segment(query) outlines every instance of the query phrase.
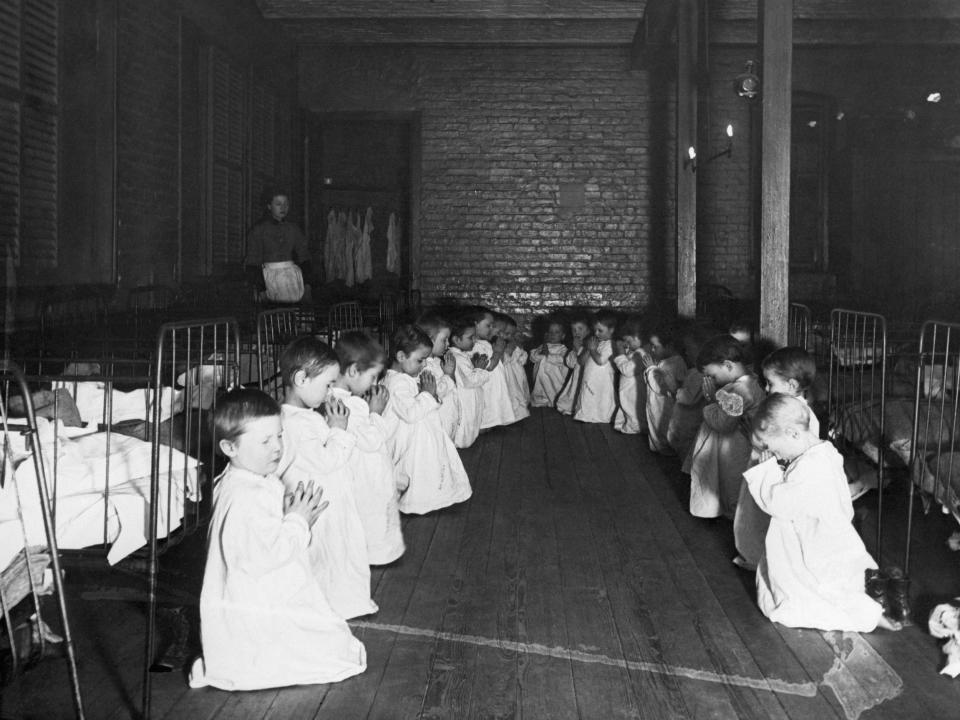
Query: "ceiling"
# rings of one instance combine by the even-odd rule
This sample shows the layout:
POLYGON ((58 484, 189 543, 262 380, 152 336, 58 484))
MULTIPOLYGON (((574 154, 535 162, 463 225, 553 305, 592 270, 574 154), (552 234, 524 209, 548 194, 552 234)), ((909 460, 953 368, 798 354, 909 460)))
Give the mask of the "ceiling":
MULTIPOLYGON (((678 2, 700 3, 709 18, 710 41, 716 44, 753 45, 757 36, 757 0, 255 0, 264 18, 277 22, 285 33, 301 44, 475 44, 628 45, 644 33, 644 25, 672 15, 678 2)), ((794 0, 794 43, 816 45, 960 45, 960 0, 794 0)))

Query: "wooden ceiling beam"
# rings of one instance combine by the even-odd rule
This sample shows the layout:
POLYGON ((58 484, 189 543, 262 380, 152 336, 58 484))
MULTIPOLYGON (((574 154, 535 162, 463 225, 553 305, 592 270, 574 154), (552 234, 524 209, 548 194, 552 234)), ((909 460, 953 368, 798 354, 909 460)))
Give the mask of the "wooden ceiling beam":
MULTIPOLYGON (((933 20, 960 19, 960 3, 955 0, 793 0, 793 20, 833 21, 852 20, 933 20)), ((711 20, 755 20, 758 15, 758 0, 714 0, 711 7, 711 20)))
POLYGON ((429 19, 468 20, 569 19, 631 19, 638 22, 644 11, 644 0, 363 0, 256 0, 264 18, 280 20, 360 19, 429 19))
MULTIPOLYGON (((808 20, 796 20, 793 26, 793 42, 795 46, 810 45, 862 46, 867 45, 901 46, 910 45, 960 45, 960 20, 907 20, 895 22, 874 19, 870 20, 828 22, 808 20)), ((711 26, 711 45, 755 45, 757 41, 757 25, 755 20, 746 20, 713 22, 711 26)))
POLYGON ((556 20, 533 22, 528 21, 426 20, 343 20, 287 22, 282 24, 287 35, 301 45, 354 44, 470 45, 475 44, 614 46, 630 46, 634 36, 637 20, 556 20))

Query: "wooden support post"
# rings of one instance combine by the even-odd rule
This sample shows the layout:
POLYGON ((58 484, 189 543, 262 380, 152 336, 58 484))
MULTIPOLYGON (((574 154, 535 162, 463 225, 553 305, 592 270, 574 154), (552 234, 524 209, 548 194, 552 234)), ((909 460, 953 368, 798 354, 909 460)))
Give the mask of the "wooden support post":
POLYGON ((760 241, 760 336, 784 346, 788 340, 790 181, 793 0, 760 0, 760 16, 762 59, 761 201, 760 241))
POLYGON ((696 175, 692 166, 687 163, 689 148, 696 147, 697 117, 697 84, 696 80, 697 64, 698 14, 696 0, 679 0, 677 7, 677 68, 675 168, 676 198, 676 260, 677 282, 677 312, 679 317, 694 318, 696 311, 696 175))

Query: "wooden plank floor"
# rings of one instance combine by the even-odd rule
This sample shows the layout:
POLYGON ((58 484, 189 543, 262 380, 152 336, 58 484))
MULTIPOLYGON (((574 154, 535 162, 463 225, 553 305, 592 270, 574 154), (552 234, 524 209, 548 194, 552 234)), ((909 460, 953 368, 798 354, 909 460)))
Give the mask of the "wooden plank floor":
MULTIPOLYGON (((609 427, 579 424, 552 411, 537 411, 519 425, 489 432, 462 454, 474 486, 474 498, 458 507, 403 521, 408 551, 400 561, 372 573, 378 613, 353 624, 369 653, 366 673, 339 684, 232 694, 211 689, 188 690, 181 672, 154 675, 154 718, 314 718, 318 720, 437 718, 520 718, 554 720, 569 718, 824 718, 960 718, 960 684, 937 674, 942 655, 923 627, 864 635, 792 630, 769 623, 755 607, 752 577, 734 568, 731 524, 693 518, 686 510, 688 487, 676 459, 652 456, 643 438, 618 435, 609 427)), ((108 572, 71 570, 67 576, 89 718, 137 718, 144 610, 136 575, 118 568, 108 572)), ((2 718, 70 717, 63 662, 49 658, 6 689, 2 718)), ((922 536, 913 573, 922 615, 932 603, 960 592, 958 562, 941 547, 950 525, 935 517, 920 519, 922 536)), ((196 601, 204 543, 198 538, 164 557, 163 587, 169 597, 196 601)), ((902 542, 896 521, 890 520, 888 555, 902 542)), ((868 503, 861 508, 866 533, 874 523, 868 503)))

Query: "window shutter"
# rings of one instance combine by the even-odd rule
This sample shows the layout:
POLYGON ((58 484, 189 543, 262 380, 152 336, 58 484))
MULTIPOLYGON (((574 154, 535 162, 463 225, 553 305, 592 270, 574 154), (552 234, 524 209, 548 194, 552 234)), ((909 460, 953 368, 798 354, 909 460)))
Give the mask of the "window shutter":
POLYGON ((245 114, 244 110, 245 92, 244 76, 221 52, 211 49, 211 103, 212 193, 210 210, 212 217, 211 260, 214 267, 228 265, 240 265, 244 256, 244 235, 245 231, 243 174, 245 114))

